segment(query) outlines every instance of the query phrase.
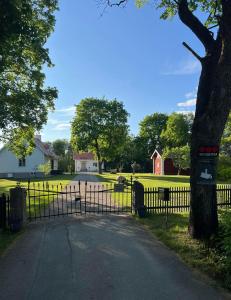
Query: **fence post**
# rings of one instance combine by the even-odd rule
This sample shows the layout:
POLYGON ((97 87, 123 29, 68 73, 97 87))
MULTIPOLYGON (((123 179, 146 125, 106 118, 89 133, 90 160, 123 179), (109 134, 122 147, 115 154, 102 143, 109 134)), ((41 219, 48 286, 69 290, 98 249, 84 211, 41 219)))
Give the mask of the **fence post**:
POLYGON ((146 212, 146 208, 144 204, 144 188, 143 184, 142 184, 138 181, 134 181, 133 184, 133 205, 135 212, 135 214, 137 214, 137 212, 140 217, 144 217, 146 212))
POLYGON ((27 219, 26 212, 26 188, 17 187, 16 188, 10 189, 10 227, 11 231, 15 232, 20 231, 25 224, 27 219))
POLYGON ((2 230, 6 229, 6 198, 5 194, 2 194, 2 196, 0 196, 0 229, 4 229, 2 230))

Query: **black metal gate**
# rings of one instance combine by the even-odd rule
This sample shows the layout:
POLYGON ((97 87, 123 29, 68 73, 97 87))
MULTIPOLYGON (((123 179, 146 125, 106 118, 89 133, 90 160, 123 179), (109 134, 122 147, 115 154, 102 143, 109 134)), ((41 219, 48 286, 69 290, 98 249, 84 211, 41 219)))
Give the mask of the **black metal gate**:
POLYGON ((87 214, 91 213, 100 214, 115 213, 113 214, 130 213, 132 209, 132 183, 127 185, 90 183, 80 181, 74 184, 64 187, 60 184, 58 185, 54 185, 47 183, 28 183, 27 194, 27 211, 29 220, 39 219, 78 214, 87 214))

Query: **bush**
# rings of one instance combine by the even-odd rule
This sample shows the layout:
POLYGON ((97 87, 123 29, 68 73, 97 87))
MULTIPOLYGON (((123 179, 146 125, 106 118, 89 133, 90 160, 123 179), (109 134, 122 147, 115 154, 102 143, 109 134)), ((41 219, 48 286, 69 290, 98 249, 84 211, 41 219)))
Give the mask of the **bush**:
POLYGON ((231 168, 226 168, 220 169, 219 167, 218 171, 217 176, 218 174, 218 178, 219 180, 223 180, 225 181, 231 179, 231 168))
POLYGON ((217 171, 218 179, 221 180, 227 180, 231 179, 231 158, 223 155, 222 154, 219 158, 218 167, 218 173, 217 171))
POLYGON ((223 264, 225 272, 224 276, 225 280, 225 285, 230 288, 231 288, 231 212, 225 212, 221 213, 220 223, 219 236, 219 243, 218 241, 219 252, 221 252, 222 258, 221 260, 223 264))
POLYGON ((63 171, 61 170, 51 170, 50 173, 50 175, 62 175, 63 173, 63 171))
POLYGON ((42 171, 45 175, 49 175, 51 171, 51 166, 50 162, 48 162, 44 164, 40 164, 38 167, 38 169, 41 173, 42 171))
POLYGON ((122 176, 118 176, 117 179, 116 179, 118 183, 125 184, 127 183, 127 181, 126 177, 122 176))

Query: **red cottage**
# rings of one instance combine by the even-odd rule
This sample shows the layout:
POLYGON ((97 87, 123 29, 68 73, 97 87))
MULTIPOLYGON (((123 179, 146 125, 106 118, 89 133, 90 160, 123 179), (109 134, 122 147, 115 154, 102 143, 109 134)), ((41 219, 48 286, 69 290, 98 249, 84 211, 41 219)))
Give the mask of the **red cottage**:
MULTIPOLYGON (((156 149, 152 155, 151 158, 153 161, 153 174, 158 175, 177 175, 178 173, 178 168, 174 166, 173 160, 170 158, 165 158, 165 160, 162 156, 162 151, 156 149)), ((190 171, 189 169, 183 169, 182 171, 181 169, 180 175, 189 175, 190 171)))

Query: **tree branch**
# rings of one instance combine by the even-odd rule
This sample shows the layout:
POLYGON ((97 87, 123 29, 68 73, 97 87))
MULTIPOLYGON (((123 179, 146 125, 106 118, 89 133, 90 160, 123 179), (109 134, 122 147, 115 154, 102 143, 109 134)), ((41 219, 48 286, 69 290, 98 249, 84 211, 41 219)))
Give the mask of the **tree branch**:
POLYGON ((200 21, 197 17, 194 16, 194 15, 189 8, 187 0, 180 0, 178 6, 178 10, 179 16, 182 22, 188 27, 189 27, 202 43, 204 46, 207 52, 210 52, 213 48, 215 41, 210 32, 200 21))
POLYGON ((183 46, 184 46, 198 59, 201 63, 202 61, 202 57, 197 54, 187 43, 183 42, 183 46))
POLYGON ((112 4, 110 0, 107 0, 107 2, 108 6, 112 7, 113 6, 119 6, 127 2, 129 0, 121 0, 117 2, 113 3, 112 4))

